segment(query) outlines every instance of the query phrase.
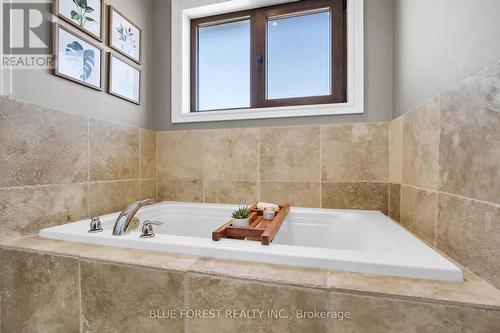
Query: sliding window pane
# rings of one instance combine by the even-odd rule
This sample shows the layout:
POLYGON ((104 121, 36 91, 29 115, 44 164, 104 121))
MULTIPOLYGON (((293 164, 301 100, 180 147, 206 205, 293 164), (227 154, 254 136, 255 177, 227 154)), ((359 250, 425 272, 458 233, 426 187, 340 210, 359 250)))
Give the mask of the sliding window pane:
POLYGON ((330 95, 332 90, 331 79, 331 22, 330 11, 325 11, 288 17, 269 18, 267 24, 267 99, 276 99, 330 95))
POLYGON ((221 109, 241 108, 250 107, 250 19, 234 22, 224 23, 198 28, 198 111, 221 109))

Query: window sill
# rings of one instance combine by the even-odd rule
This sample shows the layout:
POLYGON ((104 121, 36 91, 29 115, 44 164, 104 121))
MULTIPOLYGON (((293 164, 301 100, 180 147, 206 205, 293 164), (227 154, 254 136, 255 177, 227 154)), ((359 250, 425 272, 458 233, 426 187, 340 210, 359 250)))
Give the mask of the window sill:
POLYGON ((273 118, 296 117, 317 116, 355 114, 363 114, 363 105, 356 106, 349 103, 340 103, 338 104, 304 105, 298 106, 259 108, 238 109, 230 110, 216 110, 197 112, 173 113, 172 122, 177 123, 204 122, 234 120, 263 119, 273 118))

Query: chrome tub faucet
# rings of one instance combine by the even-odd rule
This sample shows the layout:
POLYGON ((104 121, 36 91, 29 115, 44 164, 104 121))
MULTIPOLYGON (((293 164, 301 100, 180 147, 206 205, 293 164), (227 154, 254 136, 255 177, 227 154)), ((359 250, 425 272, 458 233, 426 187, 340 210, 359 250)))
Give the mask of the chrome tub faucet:
POLYGON ((120 236, 128 234, 132 230, 136 229, 140 225, 139 219, 135 216, 139 209, 145 206, 157 203, 156 199, 147 199, 134 202, 128 206, 125 210, 122 211, 116 220, 113 229, 113 235, 120 236))

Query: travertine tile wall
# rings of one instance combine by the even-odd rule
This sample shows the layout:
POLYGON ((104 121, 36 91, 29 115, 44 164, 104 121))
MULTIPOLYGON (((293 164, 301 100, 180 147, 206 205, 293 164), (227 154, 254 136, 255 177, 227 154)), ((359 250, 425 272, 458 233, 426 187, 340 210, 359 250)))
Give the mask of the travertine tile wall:
POLYGON ((372 209, 388 213, 389 181, 389 123, 366 123, 343 125, 294 127, 158 132, 158 199, 165 200, 219 203, 249 204, 257 200, 276 202, 289 202, 294 206, 357 209, 372 209))
MULTIPOLYGON (((311 274, 311 279, 307 285, 290 284, 277 281, 271 282, 277 273, 270 273, 268 265, 255 268, 270 275, 267 281, 230 277, 223 274, 198 273, 180 265, 175 269, 162 269, 119 263, 97 261, 71 256, 0 248, 0 261, 3 265, 0 276, 0 302, 2 306, 0 328, 1 332, 46 332, 61 333, 84 332, 88 333, 117 332, 304 332, 327 333, 356 332, 383 333, 428 332, 451 333, 461 332, 488 333, 498 332, 500 325, 500 312, 497 307, 456 302, 431 300, 422 297, 416 298, 355 291, 334 289, 327 287, 312 287, 317 284, 324 285, 324 277, 321 273, 299 272, 304 275, 311 274), (350 312, 350 318, 341 320, 314 318, 300 319, 295 316, 295 310, 350 312), (265 311, 262 318, 228 318, 226 310, 244 311, 253 309, 265 311), (181 309, 221 311, 220 317, 206 318, 181 316, 181 309), (292 317, 274 319, 267 317, 268 310, 283 311, 292 317), (161 318, 150 317, 150 310, 157 311, 161 318), (174 310, 176 318, 168 318, 168 310, 174 310)), ((181 262, 187 259, 171 257, 154 259, 181 262)), ((133 254, 129 257, 148 261, 146 254, 133 254)))
POLYGON ((0 99, 0 241, 35 233, 43 228, 76 220, 85 217, 114 212, 122 209, 129 203, 142 197, 156 196, 156 154, 156 132, 58 111, 39 106, 5 98, 0 99))
POLYGON ((391 186, 389 211, 391 216, 430 245, 440 250, 500 288, 500 63, 496 62, 473 76, 443 92, 410 112, 391 122, 390 145, 391 186))

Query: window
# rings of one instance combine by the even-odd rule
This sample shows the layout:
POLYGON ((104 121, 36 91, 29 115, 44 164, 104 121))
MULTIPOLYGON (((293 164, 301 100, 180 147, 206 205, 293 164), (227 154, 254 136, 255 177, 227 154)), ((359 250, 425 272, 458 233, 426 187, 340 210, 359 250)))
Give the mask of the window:
POLYGON ((347 101, 347 53, 345 0, 305 0, 287 4, 206 17, 191 20, 191 112, 304 105, 343 103, 347 101))

